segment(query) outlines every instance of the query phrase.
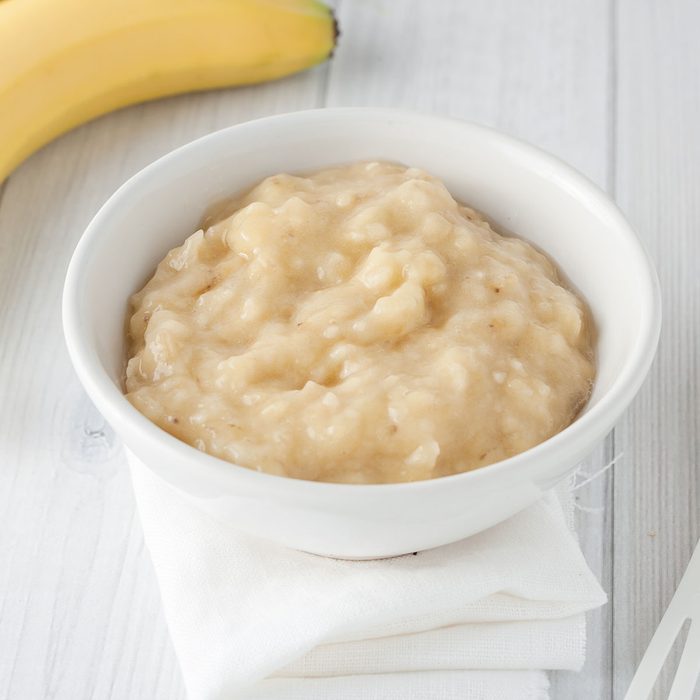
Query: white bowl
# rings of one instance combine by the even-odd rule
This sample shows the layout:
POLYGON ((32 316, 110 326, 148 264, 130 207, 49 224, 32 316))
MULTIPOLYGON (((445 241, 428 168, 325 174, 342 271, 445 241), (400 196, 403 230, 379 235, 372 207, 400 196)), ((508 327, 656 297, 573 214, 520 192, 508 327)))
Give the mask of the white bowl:
POLYGON ((425 549, 452 542, 496 524, 530 504, 565 476, 607 433, 638 391, 654 357, 660 328, 661 307, 657 276, 642 246, 616 206, 588 180, 552 156, 492 130, 460 121, 389 110, 351 108, 300 112, 257 120, 212 133, 163 157, 131 178, 102 206, 78 244, 67 274, 63 303, 64 329, 70 356, 87 393, 124 442, 130 459, 139 461, 198 503, 201 508, 245 531, 299 549, 320 554, 351 558, 383 557, 425 549), (267 475, 208 456, 164 432, 135 410, 122 394, 125 317, 129 295, 141 287, 167 251, 195 230, 206 207, 280 171, 303 171, 365 159, 397 161, 426 170, 442 179, 456 198, 486 213, 496 224, 527 239, 551 255, 591 306, 598 331, 596 384, 587 408, 569 428, 523 454, 472 472, 420 482, 383 485, 351 485, 320 483, 267 475))

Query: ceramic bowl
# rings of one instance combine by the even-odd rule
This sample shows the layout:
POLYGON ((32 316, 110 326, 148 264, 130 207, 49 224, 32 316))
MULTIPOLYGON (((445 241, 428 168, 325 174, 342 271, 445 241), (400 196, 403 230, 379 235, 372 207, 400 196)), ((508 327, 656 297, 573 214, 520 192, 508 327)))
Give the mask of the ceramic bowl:
POLYGON ((70 263, 64 291, 63 314, 66 342, 76 371, 87 393, 125 444, 130 461, 144 464, 206 511, 244 531, 295 548, 319 554, 351 558, 389 557, 449 543, 490 527, 526 507, 566 476, 608 433, 637 392, 653 360, 660 328, 661 305, 657 278, 648 257, 627 221, 604 193, 576 171, 546 153, 493 130, 462 121, 390 110, 348 108, 299 112, 252 121, 212 133, 166 155, 131 178, 104 205, 87 228, 70 263), (444 181, 454 197, 485 213, 497 225, 529 240, 551 256, 589 303, 597 326, 597 378, 589 404, 573 424, 544 443, 507 460, 470 472, 426 481, 383 485, 348 485, 311 482, 269 475, 234 465, 201 452, 169 435, 136 411, 122 394, 125 318, 128 297, 143 285, 165 253, 196 229, 206 208, 270 175, 285 171, 303 171, 368 159, 395 161, 424 169, 444 181))

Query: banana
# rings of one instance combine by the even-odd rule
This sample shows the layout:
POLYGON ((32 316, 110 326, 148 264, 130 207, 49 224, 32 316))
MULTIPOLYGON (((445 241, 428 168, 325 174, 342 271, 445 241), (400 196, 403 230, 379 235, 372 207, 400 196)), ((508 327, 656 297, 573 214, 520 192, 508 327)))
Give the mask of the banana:
POLYGON ((331 9, 316 0, 0 0, 0 182, 31 153, 61 134, 82 123, 120 107, 172 94, 272 80, 309 67, 331 56, 338 33, 331 9))

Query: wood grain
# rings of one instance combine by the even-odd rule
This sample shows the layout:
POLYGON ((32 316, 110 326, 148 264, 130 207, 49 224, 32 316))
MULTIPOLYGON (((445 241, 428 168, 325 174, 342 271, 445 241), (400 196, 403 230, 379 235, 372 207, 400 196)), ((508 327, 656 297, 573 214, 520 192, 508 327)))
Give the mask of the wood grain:
MULTIPOLYGON (((658 356, 646 386, 616 431, 617 445, 626 455, 616 474, 614 511, 615 515, 614 568, 615 698, 621 696, 678 583, 700 533, 700 405, 700 132, 700 92, 697 31, 700 8, 693 0, 662 3, 621 0, 618 10, 618 77, 615 186, 618 202, 644 240, 657 266, 664 299, 664 320, 658 356)), ((655 698, 667 698, 669 674, 667 670, 655 698)))
POLYGON ((700 91, 696 29, 700 8, 694 1, 576 0, 472 0, 345 2, 337 7, 342 31, 341 45, 331 65, 277 83, 165 100, 117 112, 68 134, 29 159, 0 190, 0 470, 0 699, 184 700, 184 690, 160 610, 159 596, 143 544, 119 442, 86 398, 73 375, 61 339, 59 303, 65 267, 78 237, 99 206, 130 174, 166 151, 213 129, 266 114, 325 105, 391 106, 452 115, 490 124, 544 147, 570 162, 616 196, 647 243, 658 265, 665 296, 665 323, 661 350, 650 381, 616 432, 582 466, 589 472, 624 450, 624 460, 610 473, 579 492, 579 533, 587 559, 611 595, 611 604, 590 617, 588 656, 583 674, 553 673, 554 699, 622 698, 632 672, 676 584, 700 530, 698 473, 700 414, 698 410, 700 170, 700 91))

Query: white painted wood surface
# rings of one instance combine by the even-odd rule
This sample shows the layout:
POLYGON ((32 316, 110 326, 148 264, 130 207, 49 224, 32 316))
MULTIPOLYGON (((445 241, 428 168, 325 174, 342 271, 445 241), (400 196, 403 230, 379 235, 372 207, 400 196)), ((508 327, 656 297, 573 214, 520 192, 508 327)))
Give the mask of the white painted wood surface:
POLYGON ((659 268, 665 299, 665 322, 659 358, 640 397, 616 430, 585 464, 590 470, 624 451, 616 470, 578 493, 581 505, 598 510, 580 514, 579 530, 585 554, 609 593, 612 603, 590 617, 588 657, 583 673, 553 673, 553 698, 622 698, 635 666, 676 585, 700 531, 700 409, 700 83, 698 79, 700 6, 693 0, 542 0, 526 3, 515 0, 343 0, 337 7, 343 36, 333 63, 274 84, 171 99, 123 110, 74 131, 36 154, 11 176, 0 193, 0 699, 183 700, 184 691, 162 617, 157 590, 143 542, 119 442, 84 395, 72 373, 62 341, 59 305, 64 270, 77 239, 98 207, 123 180, 162 153, 213 129, 267 114, 326 105, 394 106, 459 116, 496 126, 559 154, 613 194, 647 243, 659 268))

